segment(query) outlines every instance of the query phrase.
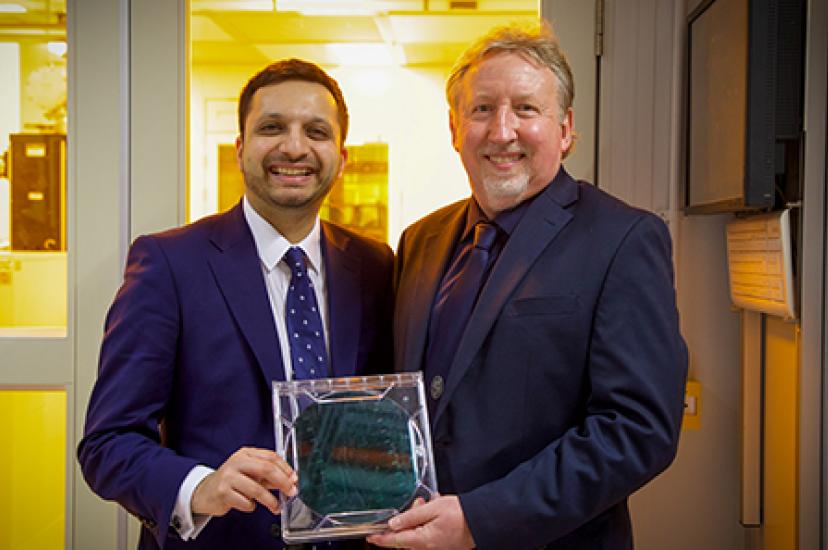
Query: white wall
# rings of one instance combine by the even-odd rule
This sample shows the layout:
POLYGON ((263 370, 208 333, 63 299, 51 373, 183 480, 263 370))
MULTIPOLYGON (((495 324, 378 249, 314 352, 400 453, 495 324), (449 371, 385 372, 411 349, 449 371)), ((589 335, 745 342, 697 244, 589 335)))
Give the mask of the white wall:
MULTIPOLYGON (((0 103, 0 154, 8 150, 9 144, 9 134, 20 132, 20 49, 18 43, 0 43, 0 95, 3 99, 0 103)), ((6 178, 0 178, 0 249, 10 243, 10 194, 9 183, 6 178)))
MULTIPOLYGON (((350 117, 349 144, 383 141, 389 144, 389 244, 395 247, 401 231, 412 222, 435 209, 469 194, 467 179, 458 156, 451 146, 447 109, 442 87, 449 67, 425 68, 404 68, 334 67, 327 69, 340 85, 348 105, 350 117)), ((190 218, 195 219, 215 211, 216 203, 217 173, 215 169, 215 145, 219 142, 232 143, 237 131, 235 109, 239 93, 249 77, 262 68, 257 66, 212 67, 195 66, 192 73, 191 135, 190 218), (206 128, 208 107, 221 114, 210 128, 206 128)))

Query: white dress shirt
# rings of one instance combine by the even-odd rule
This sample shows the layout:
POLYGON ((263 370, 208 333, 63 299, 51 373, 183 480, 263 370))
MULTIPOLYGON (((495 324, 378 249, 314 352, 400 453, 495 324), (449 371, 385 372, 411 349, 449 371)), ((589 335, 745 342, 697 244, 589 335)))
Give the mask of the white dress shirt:
MULTIPOLYGON (((315 291, 322 321, 325 328, 324 334, 326 347, 329 351, 329 339, 328 335, 329 323, 326 282, 321 247, 321 228, 318 216, 310 233, 299 243, 291 243, 257 212, 251 207, 245 196, 242 201, 244 216, 253 236, 275 323, 286 381, 292 379, 293 372, 285 319, 285 306, 286 296, 291 276, 291 269, 282 259, 287 250, 292 246, 299 246, 304 252, 308 261, 308 272, 315 291)), ((206 466, 198 465, 189 472, 180 486, 170 525, 176 529, 183 540, 195 539, 212 516, 202 515, 192 515, 190 507, 192 494, 197 485, 214 470, 206 466)))

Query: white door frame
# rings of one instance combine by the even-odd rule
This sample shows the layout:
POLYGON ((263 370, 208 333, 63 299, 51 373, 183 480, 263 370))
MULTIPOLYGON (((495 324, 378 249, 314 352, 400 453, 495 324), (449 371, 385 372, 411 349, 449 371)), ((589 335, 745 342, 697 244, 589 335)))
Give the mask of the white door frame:
POLYGON ((127 246, 139 234, 177 225, 184 220, 184 197, 186 190, 186 138, 188 82, 188 1, 142 0, 68 0, 69 84, 69 241, 70 249, 69 272, 70 298, 69 343, 73 365, 61 372, 70 386, 67 441, 67 548, 134 548, 137 541, 136 521, 129 521, 124 511, 94 495, 84 481, 75 460, 75 448, 82 434, 89 395, 95 379, 105 313, 121 280, 127 246))

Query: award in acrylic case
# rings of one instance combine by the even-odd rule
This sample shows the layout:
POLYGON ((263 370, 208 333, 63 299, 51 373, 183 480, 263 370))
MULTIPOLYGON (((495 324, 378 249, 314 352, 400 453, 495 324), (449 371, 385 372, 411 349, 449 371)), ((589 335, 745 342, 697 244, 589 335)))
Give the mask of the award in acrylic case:
POLYGON ((280 493, 282 516, 282 537, 286 543, 295 543, 360 537, 385 530, 388 520, 408 508, 416 498, 431 499, 436 493, 434 465, 421 372, 374 376, 273 382, 273 399, 277 451, 298 474, 298 492, 292 498, 280 493))

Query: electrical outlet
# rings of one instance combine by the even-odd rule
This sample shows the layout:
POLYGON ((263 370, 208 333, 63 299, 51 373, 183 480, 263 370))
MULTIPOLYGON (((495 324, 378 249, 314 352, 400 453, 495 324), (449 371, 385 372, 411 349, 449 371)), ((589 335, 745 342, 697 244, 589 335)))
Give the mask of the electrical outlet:
POLYGON ((682 429, 689 430, 698 430, 701 426, 701 387, 699 382, 694 380, 688 380, 686 385, 684 405, 684 411, 682 429))

